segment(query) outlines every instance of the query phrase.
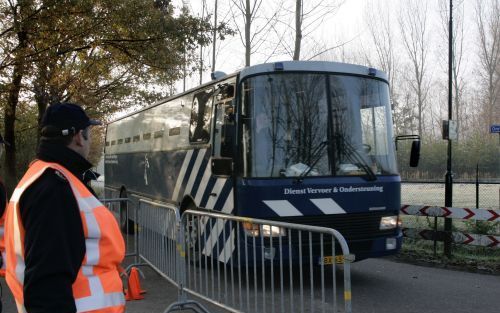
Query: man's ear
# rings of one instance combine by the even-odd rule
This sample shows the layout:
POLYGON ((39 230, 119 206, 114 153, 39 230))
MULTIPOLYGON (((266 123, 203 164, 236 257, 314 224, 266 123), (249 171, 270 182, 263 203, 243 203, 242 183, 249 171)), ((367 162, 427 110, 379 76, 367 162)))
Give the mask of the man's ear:
POLYGON ((81 147, 85 144, 83 143, 85 139, 82 130, 80 130, 74 135, 73 139, 73 143, 74 142, 76 146, 81 147))

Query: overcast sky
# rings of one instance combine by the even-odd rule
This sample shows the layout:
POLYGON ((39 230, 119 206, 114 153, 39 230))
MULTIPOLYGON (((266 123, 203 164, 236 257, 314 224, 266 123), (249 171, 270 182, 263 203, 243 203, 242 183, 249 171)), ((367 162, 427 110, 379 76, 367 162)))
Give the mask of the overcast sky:
MULTIPOLYGON (((364 19, 366 8, 370 5, 387 5, 395 26, 394 31, 398 37, 399 27, 396 20, 400 6, 405 4, 408 0, 345 0, 344 3, 336 13, 329 16, 320 23, 314 26, 314 30, 304 41, 301 57, 305 60, 316 53, 313 49, 324 49, 343 44, 342 48, 334 49, 315 58, 325 60, 355 62, 361 52, 369 49, 372 44, 367 26, 364 19)), ((436 64, 443 61, 442 55, 447 48, 446 40, 443 36, 439 7, 440 2, 447 7, 449 0, 420 0, 427 1, 428 11, 428 23, 431 48, 429 58, 429 62, 436 64)), ((244 49, 238 35, 218 44, 218 52, 216 64, 216 69, 228 73, 234 72, 244 66, 244 49)), ((474 48, 476 32, 473 17, 474 13, 473 5, 476 0, 454 0, 454 7, 464 9, 465 41, 468 46, 474 48)), ((253 53, 251 63, 256 64, 280 60, 291 60, 289 55, 279 54, 269 58, 271 49, 268 45, 261 48, 259 53, 253 53)), ((229 3, 233 0, 218 0, 219 12, 219 21, 227 15, 229 10, 229 3)), ((196 16, 201 14, 202 0, 184 0, 196 16)), ((471 71, 474 57, 474 49, 467 49, 466 62, 465 66, 471 71)), ((275 1, 264 1, 262 12, 268 16, 272 11, 271 7, 275 1)), ((205 64, 210 67, 211 61, 211 47, 207 47, 205 58, 205 64)), ((199 77, 188 80, 188 88, 195 87, 199 81, 199 77)), ((206 5, 209 12, 213 14, 214 0, 207 0, 206 5)), ((204 74, 203 81, 208 81, 210 70, 204 74)), ((286 32, 287 26, 282 26, 277 32, 286 32)), ((318 2, 319 0, 304 1, 306 5, 318 2)), ((182 0, 175 0, 173 5, 182 5, 182 0)), ((275 34, 269 33, 268 38, 277 38, 275 34)), ((440 70, 440 66, 433 66, 433 70, 440 70)), ((293 0, 287 0, 289 4, 293 4, 293 0)), ((486 2, 491 0, 480 0, 486 2)), ((332 0, 324 0, 328 2, 332 0)))

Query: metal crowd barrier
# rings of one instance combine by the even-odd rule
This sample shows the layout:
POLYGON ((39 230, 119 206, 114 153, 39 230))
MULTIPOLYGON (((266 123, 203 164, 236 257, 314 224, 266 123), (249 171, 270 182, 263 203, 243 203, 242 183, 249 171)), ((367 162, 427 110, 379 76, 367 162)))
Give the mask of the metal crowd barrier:
POLYGON ((178 209, 173 206, 141 199, 139 203, 138 218, 137 222, 138 226, 138 250, 139 256, 155 270, 172 283, 177 284, 181 281, 180 272, 178 267, 179 261, 178 244, 177 246, 180 215, 178 209))
POLYGON ((101 199, 119 218, 125 209, 128 217, 133 219, 133 236, 125 235, 129 256, 136 257, 133 266, 148 265, 178 288, 178 300, 170 305, 164 312, 191 310, 195 312, 209 312, 201 304, 187 298, 187 292, 231 312, 339 312, 343 302, 344 313, 352 313, 351 298, 350 264, 353 260, 345 240, 340 233, 333 229, 273 221, 232 216, 211 212, 186 210, 181 217, 176 206, 141 199, 132 211, 129 198, 101 199), (341 260, 342 274, 335 264, 341 260), (341 284, 343 288, 336 287, 341 284))
MULTIPOLYGON (((136 216, 137 211, 132 212, 132 207, 130 198, 114 198, 112 199, 100 199, 100 202, 108 208, 115 216, 120 227, 121 218, 124 216, 131 219, 137 220, 136 216)), ((125 223, 125 229, 122 229, 124 236, 126 247, 127 254, 124 256, 128 257, 133 256, 134 258, 134 264, 140 264, 138 249, 138 238, 136 230, 130 223, 125 223)))
POLYGON ((135 207, 134 202, 127 198, 114 198, 99 200, 113 212, 119 224, 125 216, 126 222, 122 230, 125 240, 128 253, 127 257, 134 256, 134 262, 127 267, 126 272, 133 266, 149 266, 168 281, 173 284, 179 289, 178 300, 170 305, 166 312, 172 312, 182 310, 191 310, 195 312, 201 312, 210 313, 202 305, 195 301, 188 299, 183 290, 183 281, 185 281, 185 269, 181 260, 184 240, 179 236, 180 218, 179 210, 175 206, 140 199, 135 207))
POLYGON ((231 311, 250 312, 338 312, 339 298, 343 298, 345 312, 351 312, 350 264, 353 260, 345 240, 341 234, 335 230, 327 228, 232 216, 210 212, 188 210, 183 213, 181 231, 184 235, 186 251, 184 262, 186 270, 186 279, 184 287, 186 291, 231 311), (337 287, 337 275, 335 260, 342 261, 343 269, 343 294, 337 287))

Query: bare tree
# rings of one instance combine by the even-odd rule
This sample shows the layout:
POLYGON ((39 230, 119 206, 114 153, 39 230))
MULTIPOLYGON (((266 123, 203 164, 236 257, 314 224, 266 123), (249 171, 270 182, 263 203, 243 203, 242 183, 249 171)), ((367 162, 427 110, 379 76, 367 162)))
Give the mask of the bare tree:
POLYGON ((295 19, 295 44, 294 49, 293 60, 299 60, 300 58, 300 54, 302 38, 302 31, 303 13, 304 15, 303 8, 303 0, 296 0, 295 19))
POLYGON ((478 27, 479 37, 479 54, 481 70, 480 74, 485 84, 484 108, 483 109, 484 120, 490 125, 498 121, 498 117, 500 113, 499 103, 500 87, 500 5, 500 0, 492 0, 488 1, 477 1, 475 9, 476 17, 476 22, 478 27), (489 4, 487 7, 485 4, 489 4))
MULTIPOLYGON (((280 9, 272 10, 270 16, 265 17, 261 11, 264 0, 231 0, 230 10, 236 30, 245 49, 245 66, 250 66, 251 62, 251 55, 262 48, 263 44, 267 42, 267 38, 269 30, 272 29, 279 19, 277 17, 280 9), (243 17, 244 25, 243 28, 238 21, 243 17)), ((277 5, 281 6, 281 2, 277 5)))
POLYGON ((305 59, 301 57, 304 41, 306 38, 313 54, 306 57, 306 59, 311 59, 344 45, 342 44, 329 47, 313 38, 312 34, 316 31, 319 26, 325 23, 325 21, 333 16, 343 4, 345 0, 321 0, 311 1, 295 0, 288 3, 289 5, 293 3, 293 8, 290 6, 282 6, 283 13, 273 29, 278 39, 278 45, 275 50, 279 53, 288 55, 294 60, 305 59))
POLYGON ((408 81, 412 91, 416 94, 416 99, 418 127, 418 134, 423 135, 424 116, 430 84, 427 73, 427 66, 429 47, 429 36, 427 28, 427 19, 428 13, 427 6, 427 2, 422 2, 418 0, 409 0, 402 7, 399 13, 398 21, 400 26, 404 46, 414 75, 408 81))
MULTIPOLYGON (((324 1, 322 0, 315 2, 308 1, 306 6, 303 0, 296 0, 295 13, 295 40, 293 56, 293 60, 299 60, 300 58, 302 43, 303 38, 309 37, 317 28, 320 25, 329 17, 335 14, 345 1, 341 0, 332 0, 324 1)), ((333 49, 333 47, 325 49, 333 49)))
POLYGON ((401 107, 405 101, 399 101, 396 85, 397 85, 397 72, 396 70, 399 66, 395 51, 396 36, 393 25, 393 21, 390 13, 391 11, 386 2, 382 3, 378 1, 375 6, 370 4, 365 8, 364 19, 368 27, 369 33, 374 44, 369 46, 371 51, 373 47, 376 53, 376 66, 382 69, 388 76, 389 88, 392 108, 393 110, 394 121, 397 132, 401 132, 405 126, 403 113, 405 110, 401 107))

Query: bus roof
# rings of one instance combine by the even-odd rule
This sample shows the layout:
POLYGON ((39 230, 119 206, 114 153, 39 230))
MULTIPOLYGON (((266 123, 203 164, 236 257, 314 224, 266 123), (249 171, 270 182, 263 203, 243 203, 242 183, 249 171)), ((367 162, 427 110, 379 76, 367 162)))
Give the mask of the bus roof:
POLYGON ((239 73, 237 72, 235 73, 229 74, 222 77, 216 80, 212 80, 203 84, 199 85, 187 90, 159 100, 150 105, 145 106, 145 107, 132 112, 121 117, 117 118, 113 120, 106 124, 110 124, 112 123, 123 119, 134 115, 141 112, 157 106, 163 103, 190 93, 197 89, 205 87, 227 79, 235 76, 239 73))
POLYGON ((358 65, 344 63, 324 61, 286 61, 282 62, 266 63, 248 67, 241 70, 240 75, 240 79, 257 74, 284 71, 301 71, 324 72, 330 72, 350 74, 367 76, 367 75, 379 78, 387 81, 387 76, 385 72, 376 69, 358 65))
POLYGON ((159 105, 165 102, 187 94, 197 89, 202 88, 235 76, 239 74, 239 78, 240 80, 246 77, 262 73, 282 72, 287 71, 297 72, 304 71, 341 73, 375 77, 387 81, 388 79, 387 74, 382 71, 364 66, 352 64, 327 61, 284 61, 280 62, 266 63, 247 67, 219 78, 219 79, 210 81, 181 93, 172 96, 167 98, 161 99, 150 105, 109 122, 108 125, 114 122, 136 114, 143 111, 159 105))

